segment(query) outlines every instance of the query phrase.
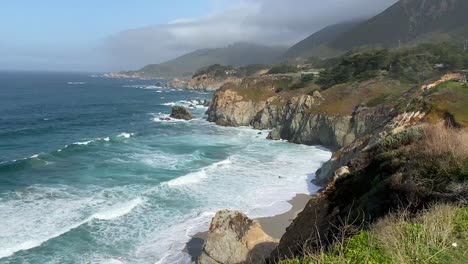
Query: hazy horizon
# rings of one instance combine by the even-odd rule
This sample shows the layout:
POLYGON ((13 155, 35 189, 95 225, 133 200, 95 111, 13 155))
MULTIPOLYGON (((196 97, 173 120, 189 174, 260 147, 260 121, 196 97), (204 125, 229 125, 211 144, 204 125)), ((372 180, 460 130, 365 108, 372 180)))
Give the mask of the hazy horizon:
POLYGON ((353 1, 333 0, 324 4, 318 0, 311 1, 305 0, 286 1, 246 0, 237 1, 215 0, 201 0, 196 3, 178 0, 168 2, 144 0, 137 2, 119 1, 66 1, 52 0, 37 2, 22 0, 7 0, 2 3, 0 20, 5 26, 0 29, 1 38, 0 43, 0 71, 106 72, 137 69, 147 64, 163 62, 192 51, 203 48, 224 47, 236 42, 244 42, 276 46, 290 46, 325 26, 344 21, 374 15, 393 4, 397 0, 383 0, 378 2, 371 0, 357 0, 353 1))

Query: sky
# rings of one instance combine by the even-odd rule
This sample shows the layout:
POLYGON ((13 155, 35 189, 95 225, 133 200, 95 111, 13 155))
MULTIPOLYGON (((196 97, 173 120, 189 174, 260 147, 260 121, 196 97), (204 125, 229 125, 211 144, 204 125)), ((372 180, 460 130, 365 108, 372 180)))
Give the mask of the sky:
POLYGON ((373 16, 397 1, 395 0, 194 0, 17 0, 1 0, 0 8, 0 70, 20 70, 99 71, 115 71, 137 69, 147 64, 162 62, 201 48, 223 47, 236 42, 247 42, 278 46, 290 46, 323 27, 348 20, 373 16))

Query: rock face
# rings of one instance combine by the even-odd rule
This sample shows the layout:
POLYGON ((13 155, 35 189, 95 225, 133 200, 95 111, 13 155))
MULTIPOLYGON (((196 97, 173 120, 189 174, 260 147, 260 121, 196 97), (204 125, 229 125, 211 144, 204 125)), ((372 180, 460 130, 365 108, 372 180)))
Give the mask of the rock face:
POLYGON ((386 106, 369 107, 359 106, 346 113, 332 113, 321 111, 330 103, 320 92, 314 92, 310 95, 306 94, 294 94, 286 96, 275 92, 278 81, 272 83, 260 78, 246 79, 239 85, 226 85, 215 93, 213 101, 207 112, 209 121, 225 126, 251 126, 257 129, 272 129, 267 138, 277 140, 284 139, 293 143, 313 145, 321 145, 337 152, 331 161, 327 162, 317 173, 315 183, 323 186, 334 176, 334 172, 341 167, 346 165, 347 161, 366 146, 371 140, 375 141, 377 132, 390 129, 384 127, 398 114, 395 110, 386 106), (255 94, 262 93, 261 97, 255 94), (257 93, 254 89, 260 89, 257 93))
POLYGON ((224 210, 217 213, 210 226, 208 237, 204 246, 203 251, 199 259, 199 264, 230 264, 253 263, 259 263, 269 256, 272 251, 276 248, 278 241, 265 234, 258 222, 250 219, 240 212, 224 210))
MULTIPOLYGON (((271 96, 261 100, 251 100, 231 85, 224 87, 215 94, 213 102, 210 108, 207 112, 209 121, 225 126, 252 126, 258 129, 274 129, 268 138, 275 139, 284 139, 294 143, 325 146, 334 150, 350 145, 355 139, 373 131, 377 126, 389 119, 387 110, 358 108, 352 113, 335 115, 317 111, 316 107, 327 103, 319 92, 314 92, 313 95, 302 94, 285 98, 274 93, 275 85, 267 89, 271 96)), ((241 87, 246 85, 245 80, 241 87)), ((261 92, 266 93, 264 88, 261 92)))
POLYGON ((193 115, 185 108, 180 106, 175 106, 172 108, 172 112, 170 116, 171 118, 185 120, 189 120, 193 119, 193 115))
POLYGON ((231 77, 224 79, 220 79, 222 80, 212 78, 208 76, 199 76, 197 77, 186 81, 178 79, 174 79, 168 83, 168 87, 179 89, 195 90, 210 91, 216 91, 225 84, 230 83, 239 84, 243 79, 235 77, 231 77))

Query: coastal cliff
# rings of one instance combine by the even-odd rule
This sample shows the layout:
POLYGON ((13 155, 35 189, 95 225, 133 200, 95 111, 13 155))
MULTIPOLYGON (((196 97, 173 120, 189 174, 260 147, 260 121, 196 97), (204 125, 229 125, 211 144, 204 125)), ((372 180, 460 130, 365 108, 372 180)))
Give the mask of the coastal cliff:
MULTIPOLYGON (((389 93, 400 94, 407 90, 408 86, 394 80, 380 79, 373 80, 347 87, 342 85, 322 92, 315 90, 305 93, 301 90, 288 93, 276 93, 278 88, 294 81, 291 77, 262 76, 245 79, 240 85, 228 84, 215 93, 212 105, 207 112, 209 121, 224 126, 251 126, 257 129, 272 129, 268 138, 277 140, 281 139, 300 144, 321 145, 336 151, 334 158, 323 167, 317 174, 316 183, 325 184, 332 176, 336 169, 344 165, 349 158, 363 148, 371 141, 375 142, 382 132, 387 133, 396 127, 390 123, 401 113, 395 107, 397 100, 385 104, 373 105, 373 102, 384 96, 389 97, 389 93), (367 90, 367 97, 362 103, 359 92, 367 90), (335 97, 340 94, 339 100, 335 97)), ((420 113, 413 113, 413 117, 417 119, 422 117, 420 113)))
POLYGON ((224 85, 228 83, 232 83, 236 84, 240 83, 243 79, 236 77, 230 77, 222 80, 216 79, 210 77, 205 75, 206 76, 201 76, 188 80, 172 79, 168 84, 169 87, 179 89, 194 90, 211 91, 215 91, 224 85))
MULTIPOLYGON (((356 63, 351 63, 346 59, 334 69, 325 71, 319 80, 302 86, 301 77, 290 75, 269 75, 246 78, 239 84, 226 84, 214 94, 213 102, 207 112, 209 121, 224 126, 250 126, 254 128, 271 130, 267 138, 275 140, 287 140, 293 143, 324 146, 334 151, 332 158, 317 171, 314 183, 325 188, 315 195, 287 229, 269 260, 272 264, 284 260, 296 259, 294 263, 323 263, 314 258, 326 257, 332 259, 325 263, 402 263, 396 254, 401 248, 386 248, 387 255, 364 255, 354 256, 353 252, 367 252, 367 247, 340 253, 347 246, 342 242, 354 237, 375 236, 381 229, 370 232, 380 220, 404 209, 407 215, 399 216, 408 226, 422 217, 421 213, 436 204, 448 204, 451 212, 457 211, 458 206, 465 207, 468 200, 468 130, 468 115, 466 111, 468 103, 468 93, 466 81, 467 71, 455 71, 430 69, 431 75, 422 81, 407 73, 415 64, 410 65, 402 72, 394 67, 379 66, 377 71, 365 69, 360 72, 359 65, 369 65, 369 61, 389 55, 378 53, 352 57, 356 63), (343 262, 333 260, 347 254, 353 255, 343 262)), ((404 256, 412 261, 419 258, 410 252, 404 256)), ((385 248, 385 242, 379 242, 378 248, 385 248)), ((429 240, 423 247, 434 247, 429 240)), ((452 226, 452 219, 448 219, 447 226, 452 226)), ((402 53, 401 57, 407 59, 408 55, 402 53)), ((447 245, 443 244, 444 251, 449 249, 447 245)), ((403 229, 401 236, 408 236, 403 229)), ((401 225, 395 219, 393 225, 401 225)))
POLYGON ((311 252, 317 252, 333 245, 337 238, 351 236, 363 228, 370 228, 374 221, 405 205, 408 211, 417 211, 432 203, 458 203, 461 197, 468 197, 468 190, 465 185, 466 164, 456 162, 468 159, 468 132, 451 131, 451 127, 466 127, 466 116, 454 108, 448 107, 445 101, 450 94, 455 105, 466 104, 468 97, 459 93, 458 87, 463 87, 461 75, 450 73, 421 86, 410 86, 399 81, 380 77, 368 81, 336 86, 320 92, 314 89, 307 91, 278 92, 278 88, 286 83, 294 83, 293 79, 283 77, 265 76, 245 79, 240 85, 228 84, 215 93, 213 103, 207 112, 209 121, 225 126, 250 126, 260 129, 271 129, 269 139, 284 139, 294 143, 323 145, 335 151, 333 157, 317 171, 315 183, 327 187, 313 198, 288 228, 269 260, 275 263, 280 260, 304 256, 304 248, 311 252), (434 146, 443 141, 443 146, 434 146), (459 154, 453 154, 455 148, 459 154), (437 187, 432 186, 437 181, 437 187), (345 227, 351 229, 343 231, 345 227))

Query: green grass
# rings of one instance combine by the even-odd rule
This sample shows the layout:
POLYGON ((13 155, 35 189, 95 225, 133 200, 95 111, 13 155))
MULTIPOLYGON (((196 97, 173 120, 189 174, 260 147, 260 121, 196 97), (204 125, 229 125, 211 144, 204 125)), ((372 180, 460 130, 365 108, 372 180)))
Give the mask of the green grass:
POLYGON ((362 231, 343 243, 338 243, 330 250, 315 254, 310 254, 306 257, 280 261, 280 264, 345 264, 358 263, 379 264, 432 263, 436 264, 455 263, 465 263, 468 256, 468 208, 460 208, 448 205, 436 205, 430 210, 414 218, 410 218, 407 214, 403 213, 391 215, 378 222, 368 231, 362 231))
POLYGON ((357 106, 363 104, 371 106, 376 106, 385 103, 393 103, 393 99, 397 98, 411 87, 409 84, 397 80, 393 80, 385 77, 378 77, 378 78, 363 82, 354 82, 336 85, 324 91, 320 91, 325 100, 327 102, 319 106, 317 111, 332 115, 351 115, 356 107, 357 106))
POLYGON ((383 104, 389 96, 388 94, 381 94, 383 95, 374 98, 368 101, 366 104, 367 107, 374 107, 383 104))
POLYGON ((431 115, 441 116, 446 113, 450 113, 454 117, 456 122, 463 126, 468 126, 468 84, 463 84, 456 82, 445 82, 435 88, 433 92, 426 101, 429 106, 431 110, 431 115))

